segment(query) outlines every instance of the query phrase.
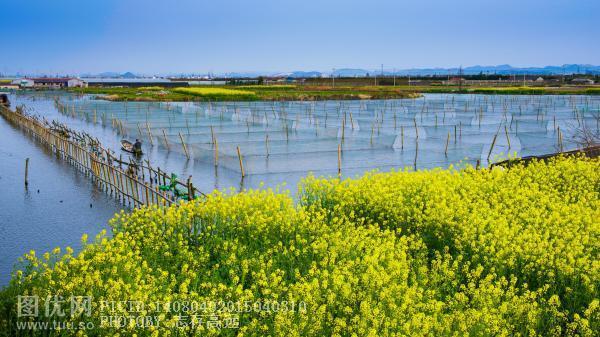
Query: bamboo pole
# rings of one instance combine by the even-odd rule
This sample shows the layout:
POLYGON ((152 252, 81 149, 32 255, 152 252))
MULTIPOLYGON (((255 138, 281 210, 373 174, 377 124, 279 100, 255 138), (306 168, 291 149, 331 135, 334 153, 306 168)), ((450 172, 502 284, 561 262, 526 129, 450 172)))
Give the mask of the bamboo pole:
POLYGON ((337 150, 338 158, 338 177, 341 178, 341 155, 342 151, 341 144, 338 144, 338 152, 337 150))
POLYGON ((557 126, 557 144, 560 152, 563 152, 563 144, 562 133, 559 126, 558 128, 557 126))
POLYGON ((214 158, 215 162, 214 164, 216 168, 218 165, 219 157, 218 142, 216 138, 215 139, 215 143, 214 141, 215 146, 214 153, 214 158))
POLYGON ((417 125, 416 118, 413 120, 414 124, 416 136, 416 139, 420 138, 419 137, 418 129, 417 125))
POLYGON ((189 159, 190 157, 188 152, 187 147, 182 136, 180 132, 178 132, 180 139, 181 140, 183 149, 187 158, 189 159))
POLYGON ((455 123, 454 128, 454 142, 456 145, 457 139, 457 126, 455 123))
POLYGON ((191 183, 192 176, 190 175, 187 180, 187 185, 188 201, 190 201, 194 199, 194 195, 192 181, 191 183))
POLYGON ((493 150, 497 137, 498 133, 496 133, 493 138, 488 154, 487 159, 488 163, 489 162, 491 154, 493 150))
POLYGON ((151 145, 154 145, 153 140, 152 134, 150 130, 149 124, 150 123, 146 122, 146 126, 149 139, 150 139, 151 145))
POLYGON ((168 139, 167 138, 166 133, 164 129, 162 129, 162 132, 164 141, 167 148, 168 149, 170 148, 169 145, 168 139))
POLYGON ((245 177, 245 173, 243 163, 242 157, 239 146, 237 146, 237 151, 239 163, 242 177, 243 178, 245 177))
POLYGON ((450 139, 450 132, 448 132, 447 140, 445 146, 445 156, 447 159, 448 155, 448 147, 450 139))
POLYGON ((342 132, 341 136, 342 142, 344 142, 345 136, 345 122, 346 120, 344 115, 344 118, 342 120, 342 132))
POLYGON ((403 151, 404 147, 404 127, 405 126, 401 125, 401 148, 403 151))
POLYGON ((24 180, 25 186, 28 186, 28 179, 29 163, 29 158, 26 158, 25 163, 25 182, 24 180))
POLYGON ((269 135, 267 134, 266 133, 265 140, 266 154, 267 158, 268 158, 270 154, 269 153, 269 135))
POLYGON ((414 166, 414 170, 417 171, 418 152, 418 139, 417 137, 415 144, 415 149, 414 166))
MULTIPOLYGON (((56 134, 39 121, 27 116, 23 116, 13 113, 7 114, 8 110, 0 109, 1 113, 10 121, 15 123, 25 132, 29 133, 59 157, 83 172, 92 179, 95 184, 109 195, 117 197, 123 196, 123 203, 126 197, 129 204, 133 203, 135 207, 141 206, 145 203, 150 204, 151 197, 147 195, 145 199, 142 193, 150 194, 150 190, 146 190, 146 185, 136 174, 130 175, 120 170, 113 162, 121 164, 123 160, 118 160, 107 150, 102 147, 97 139, 93 139, 86 134, 73 131, 68 131, 76 136, 76 142, 56 134), (99 148, 99 156, 85 149, 78 143, 80 139, 94 142, 99 148), (119 185, 125 187, 120 189, 119 185)), ((122 121, 112 117, 113 125, 125 131, 122 121)), ((161 195, 163 204, 172 204, 171 200, 166 196, 161 195)), ((26 159, 26 181, 28 181, 28 159, 26 159)), ((143 164, 141 179, 145 180, 143 164)), ((153 171, 148 162, 149 173, 153 171)), ((196 190, 191 183, 192 192, 196 190)))

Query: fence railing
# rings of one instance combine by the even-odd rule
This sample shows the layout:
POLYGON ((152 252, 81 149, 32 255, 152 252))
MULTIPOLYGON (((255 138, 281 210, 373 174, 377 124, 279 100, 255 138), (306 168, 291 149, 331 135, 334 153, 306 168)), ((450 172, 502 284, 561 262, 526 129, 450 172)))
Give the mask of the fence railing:
POLYGON ((134 208, 143 206, 156 205, 163 207, 168 207, 180 199, 191 200, 203 194, 193 187, 190 177, 185 184, 177 180, 175 176, 169 176, 158 168, 153 168, 147 160, 145 164, 131 161, 125 163, 121 158, 117 158, 101 146, 100 142, 88 136, 82 138, 74 136, 79 134, 63 126, 59 129, 53 128, 57 123, 51 124, 36 117, 25 114, 18 108, 14 111, 0 105, 0 114, 9 122, 29 134, 36 140, 90 178, 98 187, 124 204, 134 208), (183 186, 184 190, 179 189, 178 186, 183 186))

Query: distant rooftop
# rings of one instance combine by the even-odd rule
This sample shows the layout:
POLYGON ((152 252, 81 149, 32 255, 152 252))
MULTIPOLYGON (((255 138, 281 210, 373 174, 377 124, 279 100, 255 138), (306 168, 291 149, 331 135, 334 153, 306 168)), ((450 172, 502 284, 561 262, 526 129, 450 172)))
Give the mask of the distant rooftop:
POLYGON ((34 81, 35 82, 41 82, 54 83, 58 83, 68 81, 74 79, 70 77, 58 78, 41 77, 39 78, 27 78, 34 81))
POLYGON ((81 78, 89 83, 170 83, 171 80, 163 78, 81 78))

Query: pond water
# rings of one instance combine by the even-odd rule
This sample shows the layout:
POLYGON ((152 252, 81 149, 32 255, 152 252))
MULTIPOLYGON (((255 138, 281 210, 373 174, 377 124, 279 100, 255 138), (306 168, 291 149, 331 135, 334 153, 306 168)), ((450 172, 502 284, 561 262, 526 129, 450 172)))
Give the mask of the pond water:
POLYGON ((38 256, 59 246, 64 250, 67 245, 77 250, 80 246, 80 238, 86 232, 91 239, 104 228, 110 234, 107 222, 121 207, 118 203, 93 186, 90 180, 71 166, 44 149, 19 130, 8 124, 4 118, 0 118, 0 286, 6 285, 10 278, 10 274, 19 257, 31 250, 35 250, 38 256), (25 188, 24 181, 25 159, 30 157, 29 168, 29 184, 25 188))
POLYGON ((352 177, 374 169, 385 171, 405 167, 420 169, 449 166, 457 163, 474 165, 479 160, 483 166, 510 155, 529 156, 555 152, 561 148, 567 150, 577 148, 573 135, 584 124, 596 129, 600 96, 545 96, 428 94, 419 99, 352 101, 286 102, 222 102, 218 103, 178 102, 114 102, 71 94, 46 92, 42 93, 27 93, 12 97, 13 105, 24 104, 32 113, 61 121, 77 129, 91 133, 119 154, 119 139, 141 139, 144 144, 145 158, 165 171, 177 173, 181 177, 193 176, 194 185, 204 192, 220 189, 256 188, 262 184, 270 188, 284 183, 295 194, 297 182, 311 172, 315 175, 337 176, 339 164, 343 177, 352 177), (246 177, 242 180, 238 147, 246 177), (191 158, 187 160, 182 139, 191 158), (338 146, 341 151, 338 165, 338 146))
MULTIPOLYGON (((374 169, 385 170, 406 168, 419 169, 474 164, 479 160, 484 166, 511 153, 522 156, 542 154, 577 148, 574 136, 584 124, 597 132, 600 96, 506 96, 431 94, 419 99, 356 101, 284 102, 170 103, 146 102, 114 102, 60 92, 20 92, 9 96, 13 107, 23 104, 29 113, 65 123, 77 130, 84 130, 100 139, 103 144, 125 158, 128 154, 119 150, 121 138, 144 140, 144 158, 167 172, 175 172, 181 177, 193 176, 194 185, 205 193, 215 189, 272 187, 286 183, 293 196, 298 182, 310 172, 316 175, 338 176, 338 148, 342 177, 352 177, 374 169), (239 147, 246 176, 242 180, 238 149, 239 147), (192 159, 187 159, 182 144, 183 140, 192 159)), ((68 164, 52 155, 0 118, 0 257, 0 285, 8 283, 10 270, 20 256, 31 249, 41 253, 57 246, 78 248, 82 233, 89 233, 91 237, 107 226, 107 222, 122 206, 94 187, 90 181, 68 164), (27 189, 23 182, 25 157, 31 158, 30 183, 27 189)))

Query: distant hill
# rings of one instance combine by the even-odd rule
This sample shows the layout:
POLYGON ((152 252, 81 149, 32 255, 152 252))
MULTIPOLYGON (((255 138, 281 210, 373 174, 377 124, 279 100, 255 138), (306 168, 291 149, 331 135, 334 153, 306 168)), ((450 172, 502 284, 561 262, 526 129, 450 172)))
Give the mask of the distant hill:
MULTIPOLYGON (((553 65, 541 67, 516 67, 506 64, 486 66, 478 65, 463 67, 462 72, 465 75, 492 74, 505 75, 519 75, 523 74, 536 75, 560 75, 583 74, 600 75, 600 66, 587 64, 566 64, 558 66, 553 65)), ((211 73, 211 77, 242 78, 255 78, 260 76, 275 77, 309 78, 326 77, 331 76, 332 72, 309 71, 295 70, 297 71, 285 72, 251 71, 245 72, 229 72, 214 74, 211 73)), ((432 76, 457 75, 461 70, 459 67, 446 68, 438 67, 432 68, 417 68, 396 70, 395 72, 389 70, 384 70, 383 75, 390 76, 395 74, 399 76, 432 76)), ((333 74, 337 77, 355 77, 380 76, 382 73, 380 69, 341 68, 335 70, 333 74)), ((130 79, 149 77, 146 75, 137 75, 131 72, 120 73, 114 72, 103 72, 98 74, 81 74, 82 77, 119 78, 130 79)), ((197 74, 172 74, 166 75, 151 75, 161 77, 165 76, 172 77, 197 77, 197 74)))
POLYGON ((341 69, 337 69, 334 71, 334 75, 340 77, 362 77, 366 76, 370 73, 372 74, 375 72, 371 71, 362 69, 343 68, 341 69))
POLYGON ((118 77, 122 78, 126 78, 133 79, 131 78, 136 78, 138 77, 134 74, 130 72, 127 72, 122 74, 118 77))
POLYGON ((101 72, 103 73, 93 74, 88 73, 82 74, 79 76, 86 78, 93 78, 91 77, 98 78, 124 78, 131 79, 141 77, 136 75, 131 72, 120 73, 116 72, 101 72))
MULTIPOLYGON (((530 67, 514 67, 507 64, 492 66, 483 66, 479 65, 464 67, 461 72, 466 75, 489 74, 510 75, 514 74, 557 75, 585 74, 600 75, 600 66, 585 64, 567 64, 560 66, 530 67)), ((450 68, 439 68, 421 68, 405 69, 393 71, 385 70, 382 75, 389 76, 395 74, 401 76, 425 76, 457 74, 462 70, 458 67, 450 68)), ((379 76, 383 73, 378 69, 342 68, 335 70, 333 74, 338 77, 354 77, 379 76)), ((292 71, 294 72, 277 74, 269 73, 261 73, 261 75, 268 76, 272 76, 276 75, 280 76, 301 77, 316 77, 331 76, 331 72, 305 71, 292 71)))
POLYGON ((321 77, 322 75, 322 73, 317 71, 295 71, 291 73, 290 72, 289 76, 295 78, 314 78, 321 77))

